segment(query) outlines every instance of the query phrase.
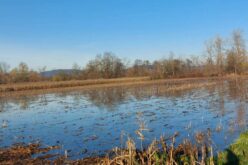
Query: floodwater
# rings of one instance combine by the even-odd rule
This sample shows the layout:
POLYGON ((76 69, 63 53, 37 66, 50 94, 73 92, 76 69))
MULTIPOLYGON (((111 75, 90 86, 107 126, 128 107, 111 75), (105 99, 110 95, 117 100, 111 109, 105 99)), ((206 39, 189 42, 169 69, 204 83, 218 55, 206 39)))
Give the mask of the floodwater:
POLYGON ((119 87, 66 92, 48 94, 1 98, 0 103, 0 147, 7 147, 17 143, 41 142, 43 146, 58 145, 62 147, 58 150, 52 152, 64 154, 66 149, 69 156, 74 159, 88 156, 105 154, 112 148, 125 146, 125 141, 128 137, 132 137, 136 143, 136 147, 140 148, 141 144, 140 140, 135 131, 139 129, 140 123, 144 123, 148 130, 143 131, 145 138, 142 145, 146 146, 155 138, 159 139, 161 135, 168 137, 172 135, 176 132, 179 132, 179 136, 176 140, 178 143, 187 138, 193 141, 195 133, 207 131, 209 128, 212 133, 212 144, 215 152, 222 150, 227 147, 238 137, 240 133, 247 130, 248 110, 247 106, 248 104, 247 92, 248 88, 248 81, 240 80, 236 81, 223 81, 214 86, 175 92, 165 92, 166 85, 152 85, 133 87, 119 87))

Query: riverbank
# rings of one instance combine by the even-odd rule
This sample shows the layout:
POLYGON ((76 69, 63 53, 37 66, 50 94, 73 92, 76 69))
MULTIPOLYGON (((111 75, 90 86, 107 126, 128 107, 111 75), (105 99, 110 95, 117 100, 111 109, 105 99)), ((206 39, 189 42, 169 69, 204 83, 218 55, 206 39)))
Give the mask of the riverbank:
POLYGON ((105 79, 85 80, 81 80, 63 81, 54 82, 54 81, 37 82, 17 83, 0 85, 0 92, 11 92, 22 91, 37 90, 41 90, 59 88, 64 88, 79 87, 83 86, 100 85, 108 84, 125 83, 132 83, 139 82, 148 81, 151 79, 148 77, 140 77, 136 78, 125 78, 109 79, 105 79))
MULTIPOLYGON (((88 80, 76 81, 72 81, 50 82, 44 82, 24 83, 12 84, 0 85, 0 97, 4 97, 20 95, 37 94, 47 93, 60 92, 76 90, 90 89, 103 88, 115 87, 124 86, 138 86, 143 85, 164 84, 171 87, 167 90, 177 89, 191 88, 198 84, 197 87, 201 83, 212 83, 217 80, 228 80, 235 79, 237 76, 226 76, 224 77, 215 77, 193 78, 189 78, 167 79, 163 79, 153 80, 148 77, 129 78, 109 79, 88 80)), ((238 76, 239 80, 240 79, 248 78, 245 76, 238 76)))

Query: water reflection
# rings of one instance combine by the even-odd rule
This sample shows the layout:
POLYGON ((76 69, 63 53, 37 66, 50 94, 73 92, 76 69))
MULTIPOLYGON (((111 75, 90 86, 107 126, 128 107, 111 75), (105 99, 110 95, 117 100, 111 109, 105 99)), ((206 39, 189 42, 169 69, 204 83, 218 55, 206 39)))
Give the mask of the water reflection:
POLYGON ((237 109, 237 122, 239 126, 240 127, 245 128, 246 126, 246 115, 245 104, 244 103, 240 103, 237 109))
POLYGON ((80 153, 80 148, 92 153, 99 150, 103 152, 120 144, 120 135, 123 130, 129 136, 136 137, 135 131, 140 127, 137 124, 137 115, 141 114, 149 129, 145 135, 144 145, 149 143, 149 141, 155 137, 159 138, 161 134, 165 133, 169 136, 179 130, 181 137, 189 137, 198 131, 209 130, 213 130, 213 140, 215 143, 215 149, 223 149, 235 139, 239 133, 247 128, 247 89, 248 91, 247 81, 239 80, 233 81, 220 81, 215 85, 206 87, 168 92, 168 86, 164 84, 157 84, 143 86, 100 88, 96 89, 66 92, 38 95, 28 95, 16 97, 9 97, 1 98, 0 103, 0 122, 4 121, 8 121, 8 127, 0 129, 0 146, 10 145, 16 142, 28 142, 39 139, 46 144, 53 145, 58 142, 65 148, 80 153))
POLYGON ((95 90, 90 90, 80 93, 83 95, 95 105, 101 108, 105 108, 110 110, 114 110, 116 105, 117 106, 121 103, 125 101, 128 97, 129 96, 127 91, 122 88, 113 88, 109 89, 95 90))
MULTIPOLYGON (((105 109, 114 110, 116 106, 130 99, 139 100, 149 99, 153 97, 160 97, 173 98, 182 97, 185 95, 190 94, 191 91, 197 89, 184 90, 180 90, 172 92, 167 92, 168 86, 159 84, 160 85, 155 85, 132 87, 118 87, 97 89, 89 90, 84 90, 75 92, 62 92, 53 94, 27 95, 19 96, 18 98, 12 97, 1 98, 0 103, 0 112, 6 110, 7 104, 13 104, 19 106, 19 108, 23 110, 27 110, 32 103, 37 102, 41 103, 44 106, 48 104, 48 97, 55 97, 62 100, 69 96, 71 96, 74 101, 75 105, 79 105, 81 101, 86 99, 93 103, 94 105, 105 109)), ((236 100, 240 102, 247 102, 247 81, 239 80, 235 81, 220 81, 216 86, 205 87, 208 93, 208 95, 211 99, 210 103, 212 107, 218 107, 221 116, 225 114, 225 97, 228 96, 232 100, 236 100), (213 97, 217 93, 219 98, 213 97)))

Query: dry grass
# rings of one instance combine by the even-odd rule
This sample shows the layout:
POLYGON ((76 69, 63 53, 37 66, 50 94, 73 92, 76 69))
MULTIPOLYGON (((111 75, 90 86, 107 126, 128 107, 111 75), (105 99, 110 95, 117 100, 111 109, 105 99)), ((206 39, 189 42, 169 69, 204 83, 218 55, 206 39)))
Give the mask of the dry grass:
POLYGON ((0 164, 62 164, 83 164, 91 165, 89 164, 101 165, 158 165, 156 164, 162 165, 191 164, 198 164, 203 165, 208 164, 212 165, 214 164, 213 160, 212 147, 207 145, 207 135, 203 134, 204 138, 199 143, 195 144, 190 143, 189 140, 185 140, 181 145, 175 146, 175 140, 179 133, 177 133, 172 136, 167 138, 162 137, 158 140, 154 140, 149 146, 143 149, 139 150, 136 147, 136 145, 132 139, 128 138, 125 148, 114 148, 112 152, 111 156, 99 157, 92 157, 76 160, 69 160, 65 155, 59 156, 53 160, 49 159, 55 155, 45 154, 49 151, 53 149, 57 149, 57 147, 40 148, 39 144, 32 144, 24 146, 16 146, 6 149, 0 149, 0 164), (31 157, 37 153, 41 153, 41 152, 45 155, 35 158, 31 157))
POLYGON ((93 88, 98 87, 113 86, 128 85, 145 84, 166 83, 173 83, 192 82, 206 80, 218 80, 240 78, 247 78, 247 76, 227 75, 229 76, 221 77, 216 77, 186 78, 164 79, 152 80, 151 78, 147 77, 141 77, 125 78, 107 79, 103 79, 81 80, 62 81, 56 82, 49 81, 41 82, 30 82, 24 83, 4 84, 0 85, 0 94, 2 93, 11 92, 26 91, 39 90, 67 88, 75 88, 84 87, 88 88, 92 87, 93 88))
POLYGON ((44 82, 30 83, 12 84, 4 85, 0 85, 0 97, 9 97, 26 95, 43 94, 48 93, 63 92, 77 90, 93 89, 100 88, 120 87, 123 86, 139 86, 152 85, 161 84, 165 85, 165 89, 161 89, 167 91, 180 90, 194 88, 212 84, 215 80, 219 80, 219 78, 194 78, 172 79, 168 79, 152 80, 147 77, 142 77, 138 78, 126 78, 114 79, 92 80, 75 81, 53 82, 44 82))
POLYGON ((0 85, 0 92, 8 92, 17 91, 36 90, 48 89, 57 88, 61 88, 76 87, 94 85, 108 84, 117 83, 128 83, 132 82, 147 81, 151 79, 148 77, 140 77, 138 78, 125 78, 109 79, 105 79, 85 80, 76 80, 68 81, 52 82, 48 81, 44 82, 36 82, 18 83, 12 84, 0 85))
POLYGON ((148 77, 137 77, 133 78, 125 78, 109 79, 105 79, 85 80, 77 80, 67 81, 53 82, 49 81, 43 82, 34 82, 20 83, 8 84, 0 85, 0 93, 7 92, 23 91, 36 90, 53 89, 62 88, 83 87, 87 86, 87 87, 91 86, 95 87, 96 86, 102 86, 111 84, 112 85, 116 85, 120 84, 123 85, 128 84, 126 85, 135 84, 146 84, 159 83, 163 83, 167 82, 176 83, 184 81, 186 82, 188 81, 205 80, 209 80, 220 79, 216 77, 214 78, 186 78, 168 79, 152 80, 148 77))
POLYGON ((48 159, 55 156, 57 155, 46 154, 42 156, 36 157, 38 158, 33 158, 33 155, 42 153, 46 153, 52 150, 60 148, 57 146, 52 146, 44 148, 41 148, 39 143, 35 143, 35 144, 22 145, 22 144, 15 145, 9 148, 0 149, 0 164, 6 164, 4 165, 13 164, 44 164, 41 162, 49 162, 48 159))

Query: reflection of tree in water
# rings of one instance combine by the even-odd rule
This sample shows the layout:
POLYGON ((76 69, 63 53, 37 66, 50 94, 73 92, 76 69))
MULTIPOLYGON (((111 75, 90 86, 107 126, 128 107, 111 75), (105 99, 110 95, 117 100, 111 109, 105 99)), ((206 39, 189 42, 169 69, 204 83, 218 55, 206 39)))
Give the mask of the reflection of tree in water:
POLYGON ((72 93, 68 92, 57 92, 59 93, 55 93, 54 96, 57 98, 63 98, 63 99, 70 95, 72 93))
POLYGON ((0 103, 0 112, 2 112, 6 110, 8 106, 8 105, 13 104, 16 106, 20 106, 18 107, 22 110, 26 110, 30 107, 31 103, 32 103, 39 100, 43 100, 43 102, 46 101, 46 95, 36 95, 32 96, 20 96, 11 98, 9 97, 5 98, 1 98, 0 103))
POLYGON ((221 114, 219 115, 224 116, 225 114, 225 86, 224 81, 221 81, 219 85, 218 86, 217 90, 219 99, 219 106, 218 104, 220 111, 221 114))
POLYGON ((88 98, 90 102, 91 102, 97 106, 102 108, 106 107, 105 108, 113 110, 116 106, 126 101, 127 100, 132 98, 136 100, 141 100, 148 99, 154 96, 157 97, 177 97, 182 96, 182 95, 187 93, 189 91, 179 91, 169 92, 167 91, 168 87, 167 86, 159 85, 151 85, 149 86, 129 87, 121 87, 107 88, 103 88, 95 90, 89 90, 81 92, 81 94, 88 98))
POLYGON ((41 104, 41 105, 45 106, 49 104, 48 103, 47 95, 40 95, 40 98, 36 98, 38 99, 36 100, 40 99, 39 100, 41 104))
POLYGON ((31 102, 37 99, 35 97, 33 98, 28 97, 24 96, 25 97, 21 97, 18 101, 19 101, 20 109, 24 110, 28 109, 31 102))
POLYGON ((0 112, 1 112, 5 111, 8 103, 5 99, 0 99, 0 112))
POLYGON ((247 81, 243 81, 239 79, 234 80, 236 81, 229 81, 228 84, 228 94, 231 99, 236 101, 237 105, 236 106, 236 110, 237 116, 236 121, 239 126, 240 127, 242 128, 246 126, 246 118, 247 100, 247 89, 248 91, 247 81))
POLYGON ((245 107, 246 107, 244 103, 240 103, 238 107, 237 108, 237 122, 240 127, 245 127, 246 125, 246 114, 245 107))
POLYGON ((75 106, 78 105, 80 105, 81 101, 85 99, 85 97, 81 94, 77 92, 78 93, 74 93, 72 96, 73 102, 75 106))
POLYGON ((128 95, 127 96, 127 91, 126 91, 122 88, 104 88, 106 89, 92 90, 88 90, 81 93, 87 98, 94 104, 99 107, 103 108, 104 107, 111 109, 112 109, 117 105, 126 100, 128 95))
POLYGON ((215 97, 217 89, 218 88, 217 85, 212 85, 214 86, 210 86, 206 88, 205 88, 207 96, 209 100, 207 109, 210 111, 215 110, 216 105, 215 104, 215 99, 216 99, 215 97))
POLYGON ((210 104, 211 109, 217 110, 215 109, 217 109, 221 116, 225 115, 225 102, 231 100, 235 101, 235 103, 239 105, 244 103, 244 105, 246 105, 245 101, 247 98, 247 87, 246 82, 248 81, 238 79, 237 80, 221 81, 215 86, 208 87, 207 90, 209 95, 210 101, 209 106, 210 104))
POLYGON ((228 81, 228 94, 231 99, 236 100, 241 100, 239 101, 246 99, 247 97, 247 81, 239 80, 241 79, 237 79, 233 81, 228 81))
MULTIPOLYGON (((138 100, 150 99, 151 97, 168 98, 175 98, 190 94, 189 92, 199 89, 176 90, 174 91, 168 91, 168 88, 172 85, 168 84, 155 84, 153 85, 146 85, 126 87, 99 88, 92 90, 87 90, 67 92, 61 92, 50 95, 50 94, 37 95, 23 96, 11 98, 4 98, 0 100, 0 110, 4 110, 7 104, 13 103, 13 104, 17 105, 22 109, 28 109, 31 103, 35 101, 39 101, 40 105, 48 105, 49 96, 57 98, 59 100, 63 100, 68 98, 73 100, 73 105, 78 105, 82 104, 82 101, 86 98, 91 102, 97 106, 101 108, 111 109, 113 110, 120 104, 128 100, 133 99, 138 100)), ((225 81, 218 83, 218 85, 205 88, 211 100, 210 104, 214 109, 218 109, 221 115, 225 115, 225 99, 232 100, 238 100, 244 102, 247 98, 246 94, 247 92, 247 84, 243 81, 225 81)))

